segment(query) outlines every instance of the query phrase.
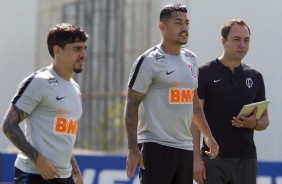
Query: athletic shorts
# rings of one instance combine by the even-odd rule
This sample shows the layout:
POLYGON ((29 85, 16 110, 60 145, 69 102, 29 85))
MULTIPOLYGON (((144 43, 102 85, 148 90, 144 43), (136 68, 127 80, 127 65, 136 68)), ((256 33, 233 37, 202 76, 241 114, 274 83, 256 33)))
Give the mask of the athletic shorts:
POLYGON ((211 159, 207 157, 203 157, 203 161, 206 169, 206 179, 205 184, 256 184, 257 163, 257 159, 253 159, 231 158, 224 158, 216 157, 215 159, 211 159))
POLYGON ((15 184, 75 184, 73 179, 72 177, 66 178, 56 178, 49 180, 45 180, 40 176, 42 175, 36 174, 26 173, 15 167, 15 175, 14 180, 15 184))
POLYGON ((145 170, 140 168, 139 176, 140 184, 193 184, 193 153, 192 151, 175 148, 165 146, 155 143, 147 142, 149 143, 145 143, 139 144, 140 151, 142 152, 144 162, 145 170))

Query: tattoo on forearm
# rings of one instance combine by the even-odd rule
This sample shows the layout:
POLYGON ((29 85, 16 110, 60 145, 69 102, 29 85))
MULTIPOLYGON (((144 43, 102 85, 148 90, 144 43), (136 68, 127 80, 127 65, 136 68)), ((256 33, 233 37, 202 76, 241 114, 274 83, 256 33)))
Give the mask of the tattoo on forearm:
POLYGON ((72 171, 72 175, 77 175, 75 174, 80 173, 80 171, 74 156, 73 154, 71 158, 72 171))
POLYGON ((137 133, 138 115, 138 109, 140 104, 144 98, 144 95, 140 93, 135 92, 131 90, 129 90, 128 94, 127 103, 125 109, 125 120, 126 128, 128 139, 128 148, 133 148, 137 146, 137 133))
POLYGON ((135 109, 134 110, 131 103, 127 103, 126 106, 126 121, 125 119, 126 124, 126 128, 128 136, 128 148, 132 148, 136 146, 137 144, 137 128, 138 119, 136 118, 138 113, 135 109))
POLYGON ((29 115, 25 113, 25 112, 13 105, 11 105, 3 121, 2 127, 3 131, 10 141, 20 150, 25 154, 33 161, 35 162, 37 158, 39 153, 26 139, 24 134, 20 128, 19 125, 20 121, 21 122, 29 115))

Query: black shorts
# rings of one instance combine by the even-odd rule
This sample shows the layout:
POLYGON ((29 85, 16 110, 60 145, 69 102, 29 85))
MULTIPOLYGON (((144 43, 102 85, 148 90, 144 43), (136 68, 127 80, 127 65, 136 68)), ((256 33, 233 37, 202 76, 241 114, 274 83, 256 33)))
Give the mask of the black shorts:
POLYGON ((72 177, 66 178, 55 178, 51 180, 45 180, 40 176, 42 175, 36 174, 26 173, 15 167, 15 175, 14 180, 15 184, 75 184, 73 179, 72 177))
POLYGON ((206 170, 206 178, 205 184, 225 184, 229 183, 234 184, 256 184, 257 163, 257 159, 253 159, 231 158, 223 158, 217 157, 214 159, 209 159, 208 157, 204 157, 203 160, 206 170))
POLYGON ((169 147, 154 143, 143 143, 138 145, 143 155, 145 170, 140 168, 139 176, 141 184, 193 184, 193 153, 192 151, 175 148, 169 147))

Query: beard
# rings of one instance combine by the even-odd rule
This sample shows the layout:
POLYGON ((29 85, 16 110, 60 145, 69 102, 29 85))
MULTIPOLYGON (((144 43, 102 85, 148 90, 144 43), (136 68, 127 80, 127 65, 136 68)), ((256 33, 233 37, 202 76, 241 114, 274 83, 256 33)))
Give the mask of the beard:
POLYGON ((187 39, 186 41, 182 41, 182 42, 178 40, 175 42, 180 45, 185 45, 187 43, 187 39))
POLYGON ((76 73, 80 73, 84 70, 82 68, 76 69, 78 68, 74 68, 73 72, 74 71, 76 73))
POLYGON ((82 64, 80 64, 80 65, 76 67, 77 66, 74 66, 73 71, 75 73, 81 73, 83 70, 82 64))
MULTIPOLYGON (((181 34, 181 33, 177 36, 179 37, 177 38, 176 43, 180 45, 185 45, 188 41, 188 33, 185 34, 187 34, 187 35, 183 37, 181 34)), ((184 33, 186 32, 181 32, 184 33)))

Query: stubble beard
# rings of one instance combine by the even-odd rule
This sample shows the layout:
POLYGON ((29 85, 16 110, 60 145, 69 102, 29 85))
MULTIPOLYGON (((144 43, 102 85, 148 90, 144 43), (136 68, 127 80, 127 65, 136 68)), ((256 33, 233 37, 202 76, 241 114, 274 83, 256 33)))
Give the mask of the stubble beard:
POLYGON ((73 70, 74 73, 81 73, 83 70, 82 64, 78 67, 74 67, 73 70))
POLYGON ((187 40, 183 42, 182 42, 178 40, 175 42, 180 45, 185 45, 187 42, 187 40))
POLYGON ((84 70, 82 68, 80 69, 75 69, 73 70, 75 74, 76 73, 80 73, 84 70))

